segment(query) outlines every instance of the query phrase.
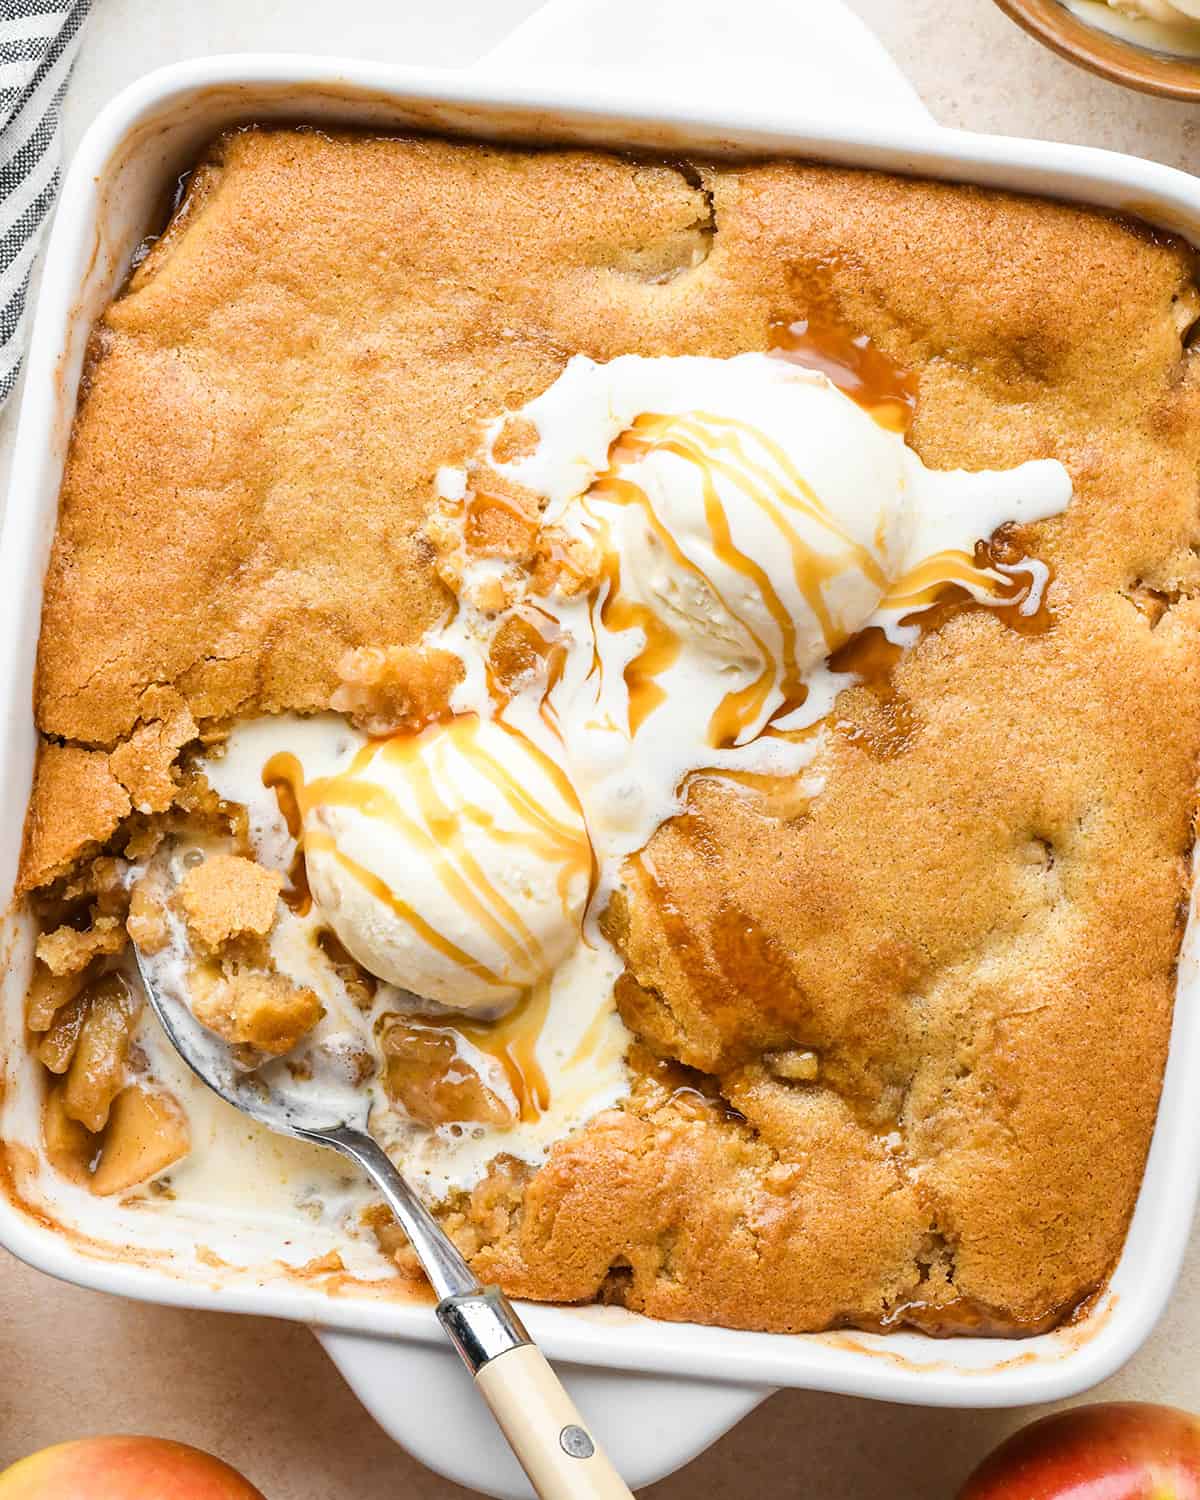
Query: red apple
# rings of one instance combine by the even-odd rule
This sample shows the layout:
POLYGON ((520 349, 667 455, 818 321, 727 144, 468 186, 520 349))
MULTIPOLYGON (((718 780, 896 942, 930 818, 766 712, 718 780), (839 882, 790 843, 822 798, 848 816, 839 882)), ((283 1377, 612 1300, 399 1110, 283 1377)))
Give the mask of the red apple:
POLYGON ((989 1456, 960 1490, 959 1500, 1200 1500, 1200 1417, 1178 1409, 1146 1403, 1110 1403, 1078 1407, 1045 1417, 1013 1435, 989 1456))
POLYGON ((0 1473, 0 1500, 265 1500, 262 1493, 226 1463, 192 1446, 152 1437, 114 1435, 71 1441, 47 1448, 20 1460, 0 1473))

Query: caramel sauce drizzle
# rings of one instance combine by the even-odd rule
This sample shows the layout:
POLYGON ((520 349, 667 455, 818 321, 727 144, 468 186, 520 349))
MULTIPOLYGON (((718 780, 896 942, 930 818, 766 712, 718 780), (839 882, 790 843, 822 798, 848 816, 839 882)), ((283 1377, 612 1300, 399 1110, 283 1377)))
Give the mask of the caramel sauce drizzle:
POLYGON ((307 848, 329 852, 341 866, 378 900, 385 905, 432 947, 459 965, 467 972, 489 984, 501 985, 498 976, 435 929, 408 903, 399 898, 384 881, 339 849, 331 835, 314 829, 306 835, 307 848))
POLYGON ((492 491, 476 490, 470 494, 465 503, 463 526, 464 541, 470 549, 486 549, 490 542, 488 522, 489 513, 497 512, 516 523, 522 529, 528 531, 536 526, 536 518, 532 518, 517 500, 492 491))
MULTIPOLYGON (((552 696, 566 668, 568 657, 568 645, 557 636, 558 623, 554 616, 535 605, 526 604, 521 617, 532 627, 539 644, 535 649, 545 675, 538 705, 539 718, 561 744, 564 738, 552 696)), ((546 776, 555 786, 562 800, 586 827, 583 809, 574 785, 560 764, 531 739, 509 723, 504 714, 513 696, 510 684, 502 680, 493 663, 490 654, 484 666, 489 696, 493 706, 492 723, 509 735, 537 762, 546 776)), ((562 847, 543 856, 558 861, 559 869, 556 885, 564 911, 569 909, 569 887, 581 868, 576 853, 579 841, 574 829, 555 821, 553 831, 562 847)), ((599 867, 591 842, 586 839, 588 888, 585 906, 589 906, 599 882, 599 867)), ((516 808, 521 816, 535 816, 546 811, 529 799, 529 808, 516 808)), ((509 841, 528 844, 524 838, 509 841)))
POLYGON ((308 882, 302 842, 303 815, 291 779, 292 768, 299 773, 299 763, 294 756, 284 752, 271 758, 262 774, 263 785, 275 792, 277 804, 291 837, 298 842, 286 876, 286 883, 280 894, 285 904, 298 916, 305 917, 312 908, 312 897, 308 882))
MULTIPOLYGON (((682 415, 643 414, 611 445, 608 470, 597 478, 588 496, 640 508, 652 531, 678 567, 696 577, 748 634, 763 666, 752 682, 726 695, 709 722, 709 742, 717 747, 733 746, 760 715, 778 676, 784 701, 780 717, 801 704, 806 697, 793 617, 766 570, 734 542, 730 520, 716 480, 729 480, 768 517, 787 545, 796 586, 819 624, 829 653, 847 637, 842 624, 833 618, 825 601, 825 586, 849 567, 858 568, 882 590, 886 582, 879 560, 841 526, 823 504, 781 446, 759 430, 741 421, 699 411, 682 415), (715 553, 726 566, 754 584, 781 636, 782 664, 760 634, 730 606, 713 580, 688 558, 656 512, 646 491, 619 473, 624 464, 640 461, 655 451, 669 452, 692 465, 700 475, 705 516, 715 553), (796 516, 817 523, 834 544, 830 552, 817 551, 795 528, 796 516)), ((640 626, 647 643, 624 670, 629 696, 629 732, 634 733, 666 696, 658 679, 677 658, 682 645, 677 633, 646 606, 619 598, 620 572, 612 549, 608 549, 601 621, 614 631, 640 626)))
POLYGON ((456 1034, 496 1061, 503 1071, 517 1104, 521 1123, 535 1123, 548 1108, 551 1096, 548 1082, 536 1054, 537 1045, 548 1014, 551 990, 550 979, 543 979, 531 988, 506 1015, 496 1021, 447 1020, 434 1024, 434 1028, 456 1034))
POLYGON ((289 752, 280 752, 270 758, 262 771, 262 782, 265 787, 274 791, 279 810, 284 819, 289 835, 298 842, 303 838, 303 812, 298 791, 303 787, 303 772, 298 758, 289 752))
POLYGON ((561 727, 556 710, 553 705, 553 694, 564 673, 568 658, 568 648, 564 642, 558 642, 550 647, 546 655, 547 668, 545 684, 538 705, 538 713, 542 721, 561 742, 563 737, 561 727))
POLYGON ((375 976, 370 974, 361 967, 341 942, 331 927, 321 926, 316 935, 316 946, 336 969, 352 969, 360 972, 363 992, 373 999, 379 984, 375 976))
POLYGON ((286 882, 280 893, 280 897, 286 906, 298 916, 306 917, 312 908, 313 902, 302 848, 297 847, 290 862, 286 875, 286 882))
MULTIPOLYGON (((346 772, 305 784, 299 763, 286 751, 271 757, 263 771, 264 785, 274 785, 285 776, 290 782, 292 794, 304 815, 320 804, 354 808, 366 817, 386 822, 400 829, 428 857, 441 880, 511 957, 520 962, 523 956, 519 940, 513 937, 479 896, 469 880, 438 847, 433 835, 401 809, 392 796, 383 788, 355 779, 389 741, 376 741, 363 746, 346 772)), ((331 835, 302 826, 301 839, 305 852, 317 849, 330 853, 335 861, 439 953, 488 983, 499 987, 503 983, 492 971, 470 957, 393 893, 387 884, 338 848, 331 835)))
MULTIPOLYGON (((1035 599, 1036 568, 1011 561, 1012 549, 1003 540, 979 542, 973 554, 951 548, 922 560, 904 576, 889 584, 875 553, 848 535, 822 504, 780 445, 747 424, 702 411, 679 416, 645 413, 611 445, 608 468, 588 494, 617 504, 636 505, 677 565, 697 577, 748 634, 764 666, 754 681, 724 697, 709 723, 709 743, 722 749, 736 744, 760 715, 778 674, 783 701, 762 733, 791 736, 774 725, 802 704, 807 696, 796 654, 796 629, 791 615, 765 570, 737 547, 716 481, 725 478, 762 510, 788 544, 796 586, 821 627, 828 657, 836 654, 851 637, 826 606, 824 588, 847 568, 857 569, 882 590, 880 608, 900 612, 905 621, 938 608, 972 603, 990 608, 1007 624, 1026 633, 1049 627, 1044 598, 1035 599), (714 548, 721 561, 754 584, 779 631, 784 648, 780 665, 762 636, 732 610, 713 581, 687 557, 657 515, 646 491, 618 472, 624 463, 640 460, 655 451, 671 452, 700 471, 706 519, 714 548), (797 532, 791 518, 798 513, 815 522, 839 545, 829 552, 818 552, 797 532), (753 444, 766 456, 766 462, 754 458, 753 444)), ((905 430, 915 402, 915 384, 864 337, 828 329, 812 335, 808 324, 788 326, 789 347, 811 364, 814 349, 821 354, 817 366, 893 431, 905 430)), ((625 669, 632 734, 667 696, 659 678, 678 659, 680 636, 647 606, 619 598, 620 568, 609 548, 601 620, 612 631, 641 627, 646 644, 625 669)))
POLYGON ((950 588, 956 587, 977 598, 977 592, 985 597, 976 601, 990 605, 1019 606, 1029 595, 1033 585, 1031 571, 1017 568, 1002 573, 990 564, 984 543, 974 554, 952 549, 930 555, 890 586, 881 601, 880 608, 914 614, 925 610, 942 600, 950 588))
POLYGON ((415 1030, 451 1040, 460 1066, 469 1068, 469 1060, 462 1052, 464 1040, 497 1063, 507 1082, 517 1107, 517 1117, 523 1123, 535 1123, 549 1107, 551 1096, 549 1085, 535 1051, 546 1019, 550 998, 550 980, 543 980, 531 988, 505 1016, 495 1021, 482 1021, 450 1016, 433 1017, 423 1013, 404 1018, 405 1024, 415 1030))
MULTIPOLYGON (((1043 563, 1044 578, 1039 580, 1035 566, 1002 530, 994 539, 977 542, 973 556, 952 550, 932 556, 891 587, 881 605, 901 613, 901 625, 917 627, 922 637, 937 631, 950 617, 969 609, 985 609, 1009 628, 1026 635, 1040 635, 1053 628, 1054 616, 1046 597, 1053 574, 1043 563)), ((852 675, 875 699, 880 709, 880 720, 869 727, 843 719, 835 720, 834 728, 881 759, 904 752, 917 728, 916 715, 894 683, 893 670, 906 649, 890 640, 880 626, 870 626, 850 639, 828 658, 830 671, 852 675)))
POLYGON ((889 640, 880 627, 872 626, 855 636, 830 658, 829 668, 836 673, 852 674, 859 684, 871 694, 878 706, 878 722, 865 725, 846 719, 836 719, 833 727, 850 741, 879 759, 888 759, 903 752, 917 728, 916 718, 907 700, 900 693, 895 684, 893 670, 905 649, 889 640))
POLYGON ((775 320, 769 326, 769 348, 773 354, 826 375, 831 382, 864 409, 886 430, 906 434, 915 413, 917 397, 917 378, 897 365, 864 334, 855 334, 843 324, 824 320, 812 314, 799 320, 775 320))
MULTIPOLYGON (((643 648, 627 665, 623 674, 627 689, 629 732, 635 734, 650 714, 666 700, 667 692, 657 679, 673 665, 682 650, 682 639, 650 606, 621 596, 619 556, 615 548, 607 548, 604 555, 602 578, 607 587, 600 608, 601 623, 613 633, 640 627, 646 640, 643 648)), ((626 481, 613 479, 610 483, 613 492, 621 495, 624 503, 630 498, 628 491, 636 490, 648 511, 650 506, 642 490, 626 481)), ((666 534, 655 516, 652 523, 657 533, 666 534)), ((670 546, 682 559, 682 554, 672 539, 670 546)))
MULTIPOLYGON (((813 798, 801 788, 801 778, 793 775, 732 769, 728 767, 702 769, 691 773, 685 780, 683 790, 686 798, 697 783, 712 782, 742 789, 756 797, 758 806, 765 815, 783 821, 792 821, 806 814, 813 798)), ((774 733, 798 743, 814 737, 823 727, 819 721, 800 730, 774 733)))
POLYGON ((598 1007, 576 1047, 565 1065, 568 1070, 572 1069, 594 1056, 599 1046, 609 1019, 616 1011, 615 998, 610 994, 604 1003, 598 1007))

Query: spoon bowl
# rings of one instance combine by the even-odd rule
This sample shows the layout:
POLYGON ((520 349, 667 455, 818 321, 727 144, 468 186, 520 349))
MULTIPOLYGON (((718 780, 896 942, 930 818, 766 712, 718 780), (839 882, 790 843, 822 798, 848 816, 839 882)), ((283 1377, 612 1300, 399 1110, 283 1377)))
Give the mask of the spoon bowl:
POLYGON ((348 1129, 366 1132, 370 1102, 360 1090, 323 1088, 317 1097, 289 1072, 285 1059, 274 1058, 253 1069, 240 1065, 229 1046, 196 1018, 173 976, 135 946, 135 959, 145 996, 168 1039, 194 1074, 223 1100, 270 1129, 305 1140, 319 1142, 332 1131, 348 1129))

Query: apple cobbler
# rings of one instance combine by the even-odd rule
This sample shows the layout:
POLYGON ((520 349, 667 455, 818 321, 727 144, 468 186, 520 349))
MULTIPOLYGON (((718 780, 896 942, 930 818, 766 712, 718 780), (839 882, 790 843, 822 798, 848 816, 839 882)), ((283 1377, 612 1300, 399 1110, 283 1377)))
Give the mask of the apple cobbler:
MULTIPOLYGON (((1132 221, 1048 201, 794 162, 728 164, 279 129, 227 133, 192 172, 183 202, 93 331, 47 577, 35 701, 40 747, 18 887, 39 931, 24 1022, 43 1089, 41 1148, 52 1170, 96 1195, 170 1208, 203 1144, 135 980, 132 941, 244 1067, 285 1067, 306 1087, 368 1090, 373 1132, 424 1192, 481 1277, 535 1300, 614 1302, 659 1317, 792 1332, 842 1326, 1029 1334, 1061 1323, 1103 1286, 1122 1248, 1154 1123, 1187 900, 1200 714, 1200 378, 1188 342, 1200 309, 1191 249, 1132 221)), ((342 1228, 410 1269, 400 1232, 366 1197, 342 1209, 342 1228)))

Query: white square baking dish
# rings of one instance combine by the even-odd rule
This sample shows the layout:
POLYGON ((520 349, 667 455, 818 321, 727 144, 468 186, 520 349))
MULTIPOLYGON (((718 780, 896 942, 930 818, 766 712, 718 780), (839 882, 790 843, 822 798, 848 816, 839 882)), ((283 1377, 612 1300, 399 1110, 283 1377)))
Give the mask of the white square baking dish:
MULTIPOLYGON (((0 899, 10 901, 35 745, 30 696, 45 570, 87 331, 115 290, 172 180, 222 127, 250 119, 322 120, 390 130, 429 129, 511 140, 566 141, 714 154, 786 154, 1024 190, 1130 211, 1200 243, 1200 181, 1158 165, 1097 150, 953 132, 934 125, 871 39, 833 0, 818 7, 745 0, 735 21, 711 0, 555 1, 480 66, 463 74, 297 56, 224 57, 183 64, 145 77, 111 104, 86 134, 63 190, 38 301, 0 556, 0 774, 9 794, 0 828, 0 899), (605 60, 627 56, 629 36, 640 37, 639 67, 605 68, 605 60)), ((1007 1406, 1066 1397, 1112 1373, 1145 1338, 1164 1307, 1182 1260, 1200 1180, 1200 975, 1193 923, 1181 959, 1172 1043, 1150 1159, 1123 1256, 1109 1287, 1085 1319, 1068 1329, 1022 1341, 839 1333, 796 1337, 657 1323, 613 1309, 529 1307, 528 1323, 551 1357, 568 1364, 567 1379, 632 1485, 645 1485, 696 1454, 776 1386, 797 1386, 928 1405, 1007 1406)), ((78 1284, 148 1300, 285 1317, 313 1323, 349 1381, 384 1426, 427 1462, 461 1482, 500 1496, 529 1493, 450 1354, 428 1306, 389 1300, 359 1285, 332 1294, 287 1271, 323 1248, 301 1225, 281 1258, 277 1222, 205 1223, 203 1245, 219 1247, 224 1266, 196 1253, 199 1224, 175 1226, 191 1243, 172 1250, 146 1214, 128 1213, 121 1238, 144 1249, 140 1264, 93 1239, 66 1237, 0 1195, 0 1241, 31 1264, 78 1284)), ((32 1078, 21 1044, 21 1001, 31 958, 28 930, 13 912, 5 935, 3 1139, 18 1144, 30 1135, 32 1078)))

